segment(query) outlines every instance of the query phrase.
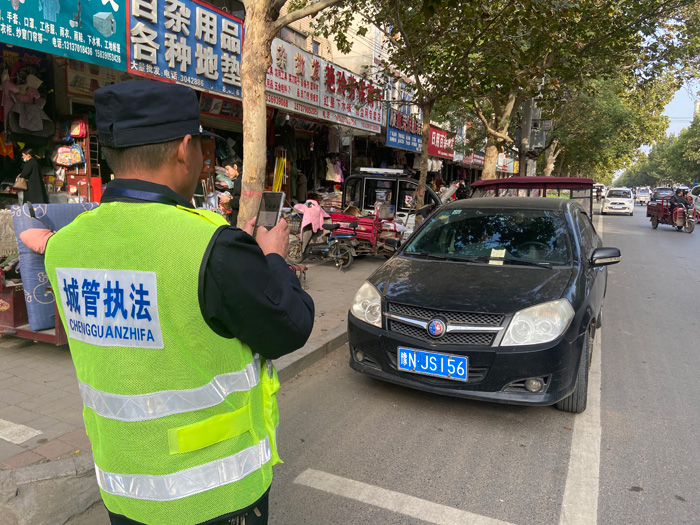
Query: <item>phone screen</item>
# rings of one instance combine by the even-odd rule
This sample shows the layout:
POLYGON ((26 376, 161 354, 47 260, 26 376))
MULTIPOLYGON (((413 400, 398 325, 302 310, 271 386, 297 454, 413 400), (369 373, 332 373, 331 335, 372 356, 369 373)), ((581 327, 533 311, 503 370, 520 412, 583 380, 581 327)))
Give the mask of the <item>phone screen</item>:
POLYGON ((274 227, 278 223, 281 213, 284 196, 284 192, 264 192, 263 191, 257 216, 254 235, 257 234, 257 230, 258 226, 263 226, 268 230, 274 227))

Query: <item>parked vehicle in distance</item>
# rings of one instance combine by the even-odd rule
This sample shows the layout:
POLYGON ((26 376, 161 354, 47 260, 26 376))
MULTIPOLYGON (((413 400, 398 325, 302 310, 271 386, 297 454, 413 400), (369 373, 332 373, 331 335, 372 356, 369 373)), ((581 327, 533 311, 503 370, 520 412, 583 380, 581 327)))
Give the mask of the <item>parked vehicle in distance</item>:
POLYGON ((696 212, 700 213, 700 185, 696 185, 690 190, 689 195, 692 197, 693 201, 693 205, 696 211, 696 212))
POLYGON ((638 188, 636 194, 635 200, 635 204, 638 203, 641 205, 648 205, 650 201, 650 192, 649 188, 638 188))
POLYGON ((576 413, 585 411, 592 340, 600 324, 607 282, 607 266, 620 261, 619 249, 604 247, 582 205, 574 199, 525 197, 519 198, 483 198, 460 200, 442 206, 428 217, 398 253, 373 273, 353 297, 348 317, 348 332, 351 368, 373 377, 409 387, 440 394, 479 400, 526 405, 555 405, 560 410, 576 413))
POLYGON ((660 201, 664 197, 670 197, 675 193, 671 187, 657 187, 652 194, 651 200, 656 201, 660 201))
POLYGON ((635 200, 631 190, 628 188, 610 188, 603 199, 601 205, 601 214, 616 213, 623 213, 632 216, 634 212, 635 200))

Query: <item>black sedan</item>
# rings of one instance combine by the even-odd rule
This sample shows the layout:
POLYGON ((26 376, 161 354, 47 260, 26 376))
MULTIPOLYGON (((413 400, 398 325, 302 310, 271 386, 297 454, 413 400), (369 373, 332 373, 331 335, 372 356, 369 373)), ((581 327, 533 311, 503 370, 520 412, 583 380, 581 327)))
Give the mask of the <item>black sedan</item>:
POLYGON ((651 200, 655 201, 659 201, 665 197, 669 197, 673 196, 674 192, 673 188, 667 187, 658 187, 653 191, 651 200))
POLYGON ((351 368, 377 378, 430 392, 466 398, 525 405, 553 405, 564 411, 579 413, 585 410, 592 338, 600 325, 607 282, 607 265, 619 262, 621 253, 615 248, 604 248, 586 212, 577 201, 553 198, 502 197, 460 200, 441 207, 428 218, 394 257, 373 273, 354 296, 348 319, 351 368))

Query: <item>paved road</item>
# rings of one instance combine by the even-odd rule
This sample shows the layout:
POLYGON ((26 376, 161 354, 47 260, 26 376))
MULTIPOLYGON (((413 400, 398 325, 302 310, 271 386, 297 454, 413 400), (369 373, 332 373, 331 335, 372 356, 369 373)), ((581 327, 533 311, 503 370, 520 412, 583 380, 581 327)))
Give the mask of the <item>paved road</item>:
MULTIPOLYGON (((354 372, 347 366, 347 347, 340 348, 283 385, 280 395, 282 422, 279 436, 284 464, 276 467, 271 503, 271 525, 356 523, 409 524, 427 523, 502 524, 675 524, 700 523, 700 456, 694 452, 700 440, 700 356, 697 349, 697 299, 700 295, 700 230, 690 236, 663 226, 653 232, 640 206, 634 216, 596 216, 605 244, 621 248, 624 262, 611 267, 603 328, 595 340, 588 411, 576 416, 545 407, 529 408, 481 403, 441 397, 376 381, 354 372)), ((344 315, 339 301, 327 300, 319 323, 344 315)), ((97 507, 70 525, 105 523, 104 509, 97 507)), ((317 288, 332 292, 334 275, 317 288)))
POLYGON ((616 524, 700 523, 700 457, 696 452, 700 416, 700 360, 697 348, 696 298, 700 296, 700 230, 691 236, 662 226, 653 232, 640 206, 633 217, 596 216, 595 222, 602 225, 604 244, 621 248, 624 262, 611 268, 603 331, 598 333, 591 377, 593 393, 586 413, 576 416, 547 408, 522 408, 444 398, 376 381, 348 369, 346 348, 339 349, 283 387, 280 401, 283 423, 280 434, 284 464, 277 469, 272 499, 271 524, 322 523, 411 523, 616 524))

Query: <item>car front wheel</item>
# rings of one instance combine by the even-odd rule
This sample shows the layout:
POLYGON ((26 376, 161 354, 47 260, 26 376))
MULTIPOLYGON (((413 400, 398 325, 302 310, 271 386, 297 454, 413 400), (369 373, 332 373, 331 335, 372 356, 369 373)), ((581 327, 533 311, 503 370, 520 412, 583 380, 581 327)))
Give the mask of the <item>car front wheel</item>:
POLYGON ((558 402, 555 406, 557 410, 573 413, 581 413, 586 410, 587 402, 588 379, 590 363, 590 333, 587 331, 584 337, 583 347, 581 351, 581 355, 577 377, 577 383, 574 391, 566 398, 558 402))

